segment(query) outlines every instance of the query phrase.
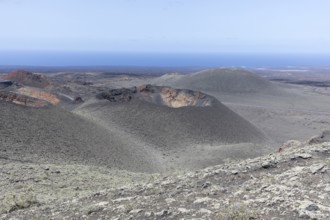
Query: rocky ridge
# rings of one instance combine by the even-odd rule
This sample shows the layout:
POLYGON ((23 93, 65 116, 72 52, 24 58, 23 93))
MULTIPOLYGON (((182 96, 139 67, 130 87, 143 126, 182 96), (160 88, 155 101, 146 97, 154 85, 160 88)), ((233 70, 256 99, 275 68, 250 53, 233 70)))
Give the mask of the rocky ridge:
POLYGON ((8 80, 16 82, 24 85, 41 88, 44 88, 50 85, 51 85, 51 83, 49 79, 45 76, 38 74, 37 74, 23 70, 15 70, 6 75, 0 78, 3 80, 8 80))
POLYGON ((19 94, 24 95, 38 99, 46 101, 54 105, 58 105, 60 103, 60 99, 55 95, 50 92, 41 90, 41 89, 30 87, 22 87, 18 89, 15 92, 19 94))
POLYGON ((199 107, 212 106, 215 101, 215 98, 200 92, 184 89, 175 89, 170 87, 160 86, 154 86, 149 84, 137 87, 117 89, 112 89, 108 91, 102 92, 96 96, 100 99, 105 99, 111 102, 129 102, 136 99, 148 102, 154 104, 173 108, 177 108, 191 106, 199 107))
POLYGON ((48 102, 32 97, 21 94, 13 93, 15 92, 4 91, 0 91, 0 101, 3 101, 12 103, 25 106, 32 107, 43 107, 48 105, 48 102))
POLYGON ((252 72, 242 69, 238 69, 218 68, 216 69, 209 69, 194 73, 185 75, 181 74, 166 74, 152 80, 150 83, 155 85, 164 86, 170 86, 174 88, 184 88, 199 91, 207 92, 214 91, 212 92, 231 93, 267 93, 276 94, 277 90, 276 86, 272 83, 257 75, 252 72))
POLYGON ((46 76, 37 74, 22 70, 17 70, 1 77, 0 78, 0 100, 30 107, 43 107, 49 104, 55 105, 59 105, 61 101, 58 96, 53 93, 50 88, 51 82, 46 76))
POLYGON ((168 176, 151 179, 145 183, 104 190, 99 190, 83 198, 77 198, 37 205, 33 204, 28 208, 14 211, 1 215, 0 219, 8 219, 12 218, 29 219, 46 217, 53 219, 181 219, 292 219, 330 219, 330 213, 330 141, 316 144, 303 144, 297 141, 290 141, 281 147, 281 151, 257 158, 238 161, 229 161, 225 164, 211 167, 198 171, 183 173, 178 173, 168 176))

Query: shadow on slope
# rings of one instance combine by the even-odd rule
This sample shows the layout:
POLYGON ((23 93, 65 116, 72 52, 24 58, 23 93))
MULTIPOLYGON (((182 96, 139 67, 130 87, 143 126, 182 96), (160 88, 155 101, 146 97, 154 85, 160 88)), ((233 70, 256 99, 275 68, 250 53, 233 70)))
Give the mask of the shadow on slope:
POLYGON ((182 88, 195 90, 200 91, 211 91, 215 92, 236 93, 258 93, 256 92, 271 93, 276 92, 276 86, 271 82, 249 71, 242 69, 208 69, 202 71, 191 74, 186 75, 174 74, 167 74, 152 80, 152 83, 156 85, 166 86, 170 86, 176 88, 182 88))
POLYGON ((115 136, 99 126, 81 117, 57 107, 50 106, 42 108, 37 108, 22 106, 6 102, 0 101, 1 114, 0 115, 0 131, 1 135, 0 144, 0 156, 6 158, 24 161, 60 163, 70 164, 71 163, 82 163, 93 164, 134 171, 140 171, 153 172, 159 170, 158 165, 153 163, 152 157, 152 153, 146 149, 141 149, 137 146, 133 146, 122 137, 115 136))
MULTIPOLYGON (((121 133, 139 145, 146 146, 150 149, 155 149, 158 153, 165 169, 198 168, 221 162, 227 157, 243 158, 250 157, 254 157, 263 153, 268 150, 265 146, 266 139, 262 133, 257 128, 222 104, 211 96, 201 93, 203 98, 210 101, 211 105, 201 106, 193 106, 195 105, 181 107, 169 106, 162 100, 152 98, 161 96, 160 92, 172 88, 149 86, 149 91, 145 91, 138 88, 111 90, 103 93, 96 98, 88 101, 75 110, 75 113, 86 117, 113 132, 121 133), (245 144, 241 143, 251 143, 251 145, 245 144), (213 161, 208 161, 211 157, 213 161), (194 160, 195 164, 190 161, 194 160)), ((188 90, 177 90, 177 93, 183 92, 188 90)), ((192 90, 186 93, 191 94, 192 90)))

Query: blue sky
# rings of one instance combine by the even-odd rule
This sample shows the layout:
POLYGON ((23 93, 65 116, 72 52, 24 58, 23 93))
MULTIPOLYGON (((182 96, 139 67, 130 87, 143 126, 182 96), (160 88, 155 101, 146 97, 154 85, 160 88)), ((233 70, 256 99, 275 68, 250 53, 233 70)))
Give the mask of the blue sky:
POLYGON ((39 51, 94 51, 117 52, 148 52, 171 53, 235 53, 239 52, 250 53, 330 53, 330 0, 324 0, 163 0, 0 0, 0 51, 34 50, 39 51))

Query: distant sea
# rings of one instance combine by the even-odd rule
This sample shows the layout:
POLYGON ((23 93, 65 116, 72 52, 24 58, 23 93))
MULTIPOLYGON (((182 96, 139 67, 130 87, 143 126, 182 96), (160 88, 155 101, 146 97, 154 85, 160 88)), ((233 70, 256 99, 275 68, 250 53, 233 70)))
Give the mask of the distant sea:
POLYGON ((330 68, 330 55, 287 54, 200 54, 171 54, 149 53, 115 53, 93 52, 8 52, 0 51, 0 66, 122 66, 167 67, 236 67, 259 68, 330 68))

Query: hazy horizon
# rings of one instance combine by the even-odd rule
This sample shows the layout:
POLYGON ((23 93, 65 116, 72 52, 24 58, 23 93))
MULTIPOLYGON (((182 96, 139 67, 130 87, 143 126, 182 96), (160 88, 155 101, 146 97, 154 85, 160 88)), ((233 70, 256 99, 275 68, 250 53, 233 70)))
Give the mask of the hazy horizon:
POLYGON ((256 68, 293 68, 297 67, 302 68, 330 68, 329 59, 330 61, 330 55, 324 54, 287 54, 233 53, 126 53, 96 52, 65 52, 55 51, 32 52, 34 51, 6 52, 0 51, 0 66, 60 66, 129 66, 152 67, 223 67, 256 68))
POLYGON ((87 52, 118 53, 127 54, 131 53, 170 54, 295 54, 330 54, 330 15, 327 11, 330 7, 330 2, 325 0, 312 1, 304 0, 272 0, 268 1, 256 0, 245 1, 211 0, 202 1, 194 0, 169 0, 165 1, 145 0, 116 0, 104 1, 75 0, 69 1, 59 0, 55 1, 47 0, 0 0, 0 23, 1 27, 0 46, 1 53, 21 53, 25 51, 61 53, 65 51, 69 53, 87 52))

